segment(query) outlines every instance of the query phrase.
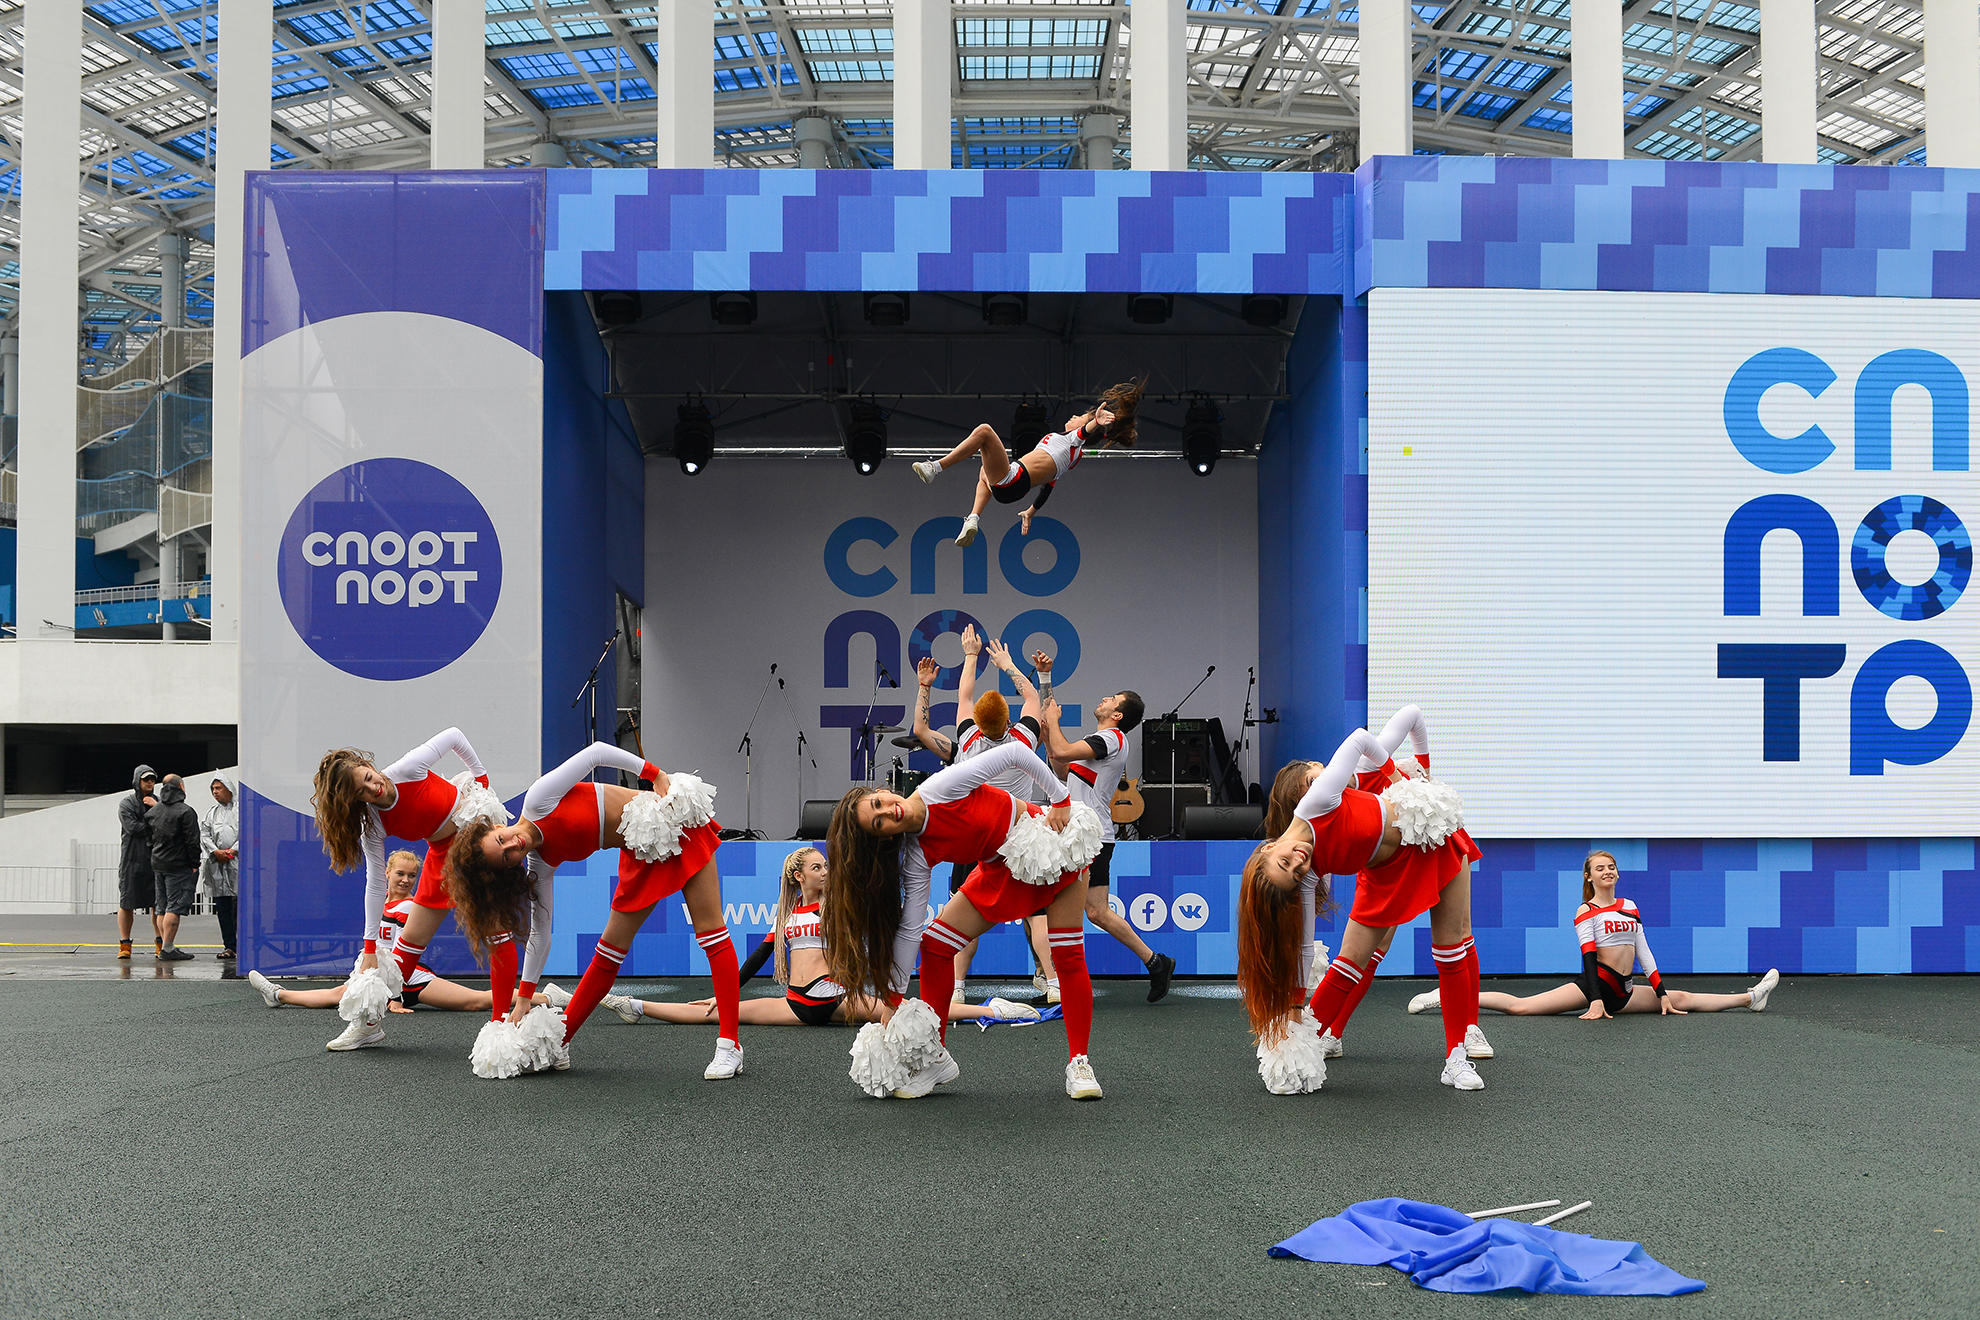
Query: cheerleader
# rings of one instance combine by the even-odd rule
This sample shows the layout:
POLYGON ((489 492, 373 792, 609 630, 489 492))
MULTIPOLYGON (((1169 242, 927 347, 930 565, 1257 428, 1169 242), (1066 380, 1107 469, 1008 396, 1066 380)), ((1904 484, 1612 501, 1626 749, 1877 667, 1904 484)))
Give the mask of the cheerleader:
MULTIPOLYGON (((338 1005, 349 1026, 328 1048, 341 1051, 382 1041, 382 1018, 451 906, 443 874, 448 842, 466 821, 481 819, 506 823, 509 815, 489 787, 489 775, 460 729, 448 728, 380 772, 368 753, 345 747, 325 753, 315 773, 312 799, 317 827, 334 872, 349 871, 362 859, 366 873, 363 948, 349 983, 356 992, 338 1005), (387 889, 385 842, 387 838, 428 844, 408 919, 382 968, 376 953, 387 889), (433 769, 450 751, 468 767, 449 781, 433 769), (375 981, 375 986, 359 987, 359 980, 375 981)), ((516 958, 513 945, 507 945, 493 959, 510 970, 506 983, 498 974, 495 984, 513 987, 516 958)), ((499 988, 494 1009, 498 1016, 510 1008, 499 988)))
MULTIPOLYGON (((1519 997, 1499 992, 1480 993, 1478 1007, 1512 1015, 1551 1015, 1580 1010, 1582 1020, 1598 1020, 1622 1013, 1685 1014, 1689 1012, 1715 1012, 1741 1007, 1763 1012, 1780 976, 1774 968, 1746 992, 1731 994, 1708 994, 1665 988, 1635 904, 1615 895, 1619 874, 1614 854, 1599 849, 1584 859, 1584 899, 1573 920, 1583 959, 1583 973, 1577 980, 1538 995, 1519 997), (1633 971, 1640 965, 1648 984, 1635 984, 1633 971)), ((1413 997, 1407 1010, 1414 1015, 1441 1006, 1438 990, 1413 997)))
MULTIPOLYGON (((739 982, 745 986, 767 961, 772 962, 775 979, 787 988, 784 997, 743 1000, 740 1008, 742 1020, 753 1025, 820 1026, 880 1021, 885 1004, 868 996, 850 996, 831 977, 824 952, 821 907, 828 869, 822 853, 806 847, 789 854, 784 865, 780 898, 771 930, 740 969, 739 982)), ((704 1023, 718 1008, 714 999, 680 1003, 658 1003, 608 993, 600 1002, 630 1024, 648 1018, 675 1023, 704 1023)), ((949 1006, 949 1021, 971 1021, 986 1017, 1036 1021, 1040 1015, 1033 1007, 995 998, 979 1008, 956 1001, 949 1006)), ((544 987, 554 1004, 562 993, 553 986, 544 987)))
MULTIPOLYGON (((640 757, 608 744, 596 742, 537 780, 524 797, 521 819, 511 827, 478 821, 455 836, 447 866, 459 923, 477 950, 512 929, 527 906, 530 922, 518 1001, 533 994, 549 950, 555 870, 611 846, 619 849, 619 878, 608 919, 589 966, 565 1005, 560 1040, 544 1039, 549 1024, 516 1004, 508 1024, 521 1032, 520 1049, 533 1066, 568 1067, 568 1044, 612 985, 638 931, 659 903, 680 893, 711 969, 722 1029, 715 1056, 703 1073, 708 1080, 734 1078, 743 1068, 739 1040, 737 956, 723 917, 718 868, 719 826, 711 812, 715 789, 691 774, 668 775, 640 757), (599 767, 619 768, 653 784, 651 793, 589 782, 586 776, 599 767)), ((516 1060, 500 1031, 485 1031, 475 1059, 477 1074, 504 1076, 516 1060)))
POLYGON ((1358 985, 1365 983, 1370 953, 1394 929, 1428 910, 1440 981, 1456 1011, 1445 1018, 1445 1056, 1440 1082, 1464 1091, 1484 1089, 1464 1047, 1465 1028, 1475 1023, 1476 981, 1470 971, 1470 863, 1481 855, 1462 828, 1461 807, 1453 791, 1426 778, 1427 732, 1417 709, 1406 706, 1379 737, 1356 729, 1315 778, 1294 810, 1291 825, 1256 850, 1244 868, 1239 907, 1239 982, 1257 1040, 1262 1075, 1275 1094, 1318 1090, 1326 1075, 1319 1023, 1335 1021, 1358 985), (1300 1012, 1311 967, 1315 912, 1325 875, 1357 873, 1355 902, 1337 955, 1314 994, 1308 1014, 1300 1012), (1360 772, 1393 781, 1379 794, 1351 786, 1360 772), (1418 755, 1406 760, 1401 780, 1391 756, 1407 735, 1418 755))
POLYGON ((834 982, 859 995, 870 991, 886 999, 885 1023, 865 1026, 854 1046, 852 1077, 868 1094, 915 1098, 959 1076, 959 1068, 942 1043, 957 950, 998 922, 1046 912, 1052 953, 1060 974, 1070 1057, 1065 1073, 1067 1095, 1082 1100, 1102 1097, 1087 1054, 1092 1018, 1092 989, 1083 947, 1084 869, 1098 853, 1100 826, 1091 808, 1078 805, 1032 750, 1009 744, 933 775, 908 796, 857 786, 840 799, 829 827, 829 858, 823 922, 828 965, 834 982), (973 870, 936 919, 924 927, 932 864, 946 861, 973 870), (1053 804, 1049 809, 1018 800, 990 783, 999 773, 1019 766, 1053 804), (903 1002, 919 947, 921 1000, 903 1002))
POLYGON ((924 483, 931 483, 942 471, 974 455, 981 459, 973 507, 955 541, 959 546, 969 546, 978 534, 981 515, 993 497, 1000 503, 1017 503, 1036 486, 1038 497, 1022 514, 1023 533, 1028 535, 1032 518, 1047 500, 1055 484, 1075 467, 1096 438, 1105 446, 1132 447, 1136 431, 1136 414, 1144 393, 1146 380, 1117 384, 1104 393, 1093 411, 1069 420, 1063 432, 1043 437, 1035 448, 1013 463, 1001 438, 989 424, 978 425, 966 439, 941 459, 914 463, 914 472, 924 483))

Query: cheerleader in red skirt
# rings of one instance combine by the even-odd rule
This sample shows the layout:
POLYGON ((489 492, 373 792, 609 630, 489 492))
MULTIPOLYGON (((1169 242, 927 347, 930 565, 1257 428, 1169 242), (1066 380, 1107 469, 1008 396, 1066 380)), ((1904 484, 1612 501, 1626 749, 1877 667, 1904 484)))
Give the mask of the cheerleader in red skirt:
MULTIPOLYGON (((380 771, 367 753, 346 747, 325 753, 314 775, 313 803, 318 830, 334 871, 348 871, 362 858, 366 873, 363 948, 338 1011, 351 1025, 327 1048, 341 1052, 371 1046, 383 1040, 382 1019, 451 906, 443 876, 447 845, 462 824, 479 818, 506 825, 509 815, 489 786, 489 777, 470 743, 458 728, 449 728, 380 771), (429 843, 413 900, 412 913, 384 965, 380 965, 376 944, 386 900, 386 839, 429 843), (450 752, 468 768, 449 781, 433 769, 450 752)), ((513 986, 516 955, 512 944, 507 947, 508 985, 513 986)), ((497 1015, 510 1007, 498 998, 497 1015)))
POLYGON ((1100 824, 1091 808, 1074 804, 1067 789, 1029 747, 1012 743, 936 773, 905 798, 884 789, 856 787, 840 800, 831 822, 824 917, 826 950, 833 980, 855 995, 871 990, 888 1004, 884 1023, 865 1026, 854 1046, 852 1076, 871 1095, 917 1098, 960 1075, 944 1043, 945 1015, 952 996, 955 952, 997 923, 1046 913, 1052 957, 1059 971, 1070 1058, 1064 1080, 1073 1099, 1099 1099, 1102 1093, 1087 1056, 1092 1018, 1092 990, 1083 945, 1084 870, 1099 852, 1100 824), (970 871, 934 922, 926 922, 931 866, 941 861, 970 871), (1050 809, 1019 800, 989 781, 1011 768, 1022 770, 1050 801, 1050 809), (919 948, 921 999, 903 1002, 919 948))
POLYGON ((1407 706, 1378 737, 1357 729, 1313 779, 1285 830, 1258 849, 1245 866, 1239 906, 1239 976, 1268 1088, 1279 1093, 1318 1090, 1325 1076, 1322 1024, 1345 1020, 1344 1007, 1366 983, 1372 955, 1401 926, 1427 910, 1447 1015, 1443 1083, 1464 1091, 1484 1089, 1464 1045, 1466 1029, 1476 1025, 1477 980, 1470 925, 1470 864, 1482 854, 1462 828, 1462 808, 1454 792, 1426 776, 1427 734, 1419 712, 1407 706), (1303 1013, 1312 954, 1314 921, 1326 875, 1357 873, 1356 897, 1338 954, 1303 1013), (1406 736, 1418 752, 1407 774, 1390 758, 1406 736), (1365 773, 1370 784, 1386 784, 1379 794, 1352 785, 1365 773))
POLYGON ((476 1072, 501 1077, 543 1066, 568 1067, 568 1043, 610 989, 637 933, 659 902, 680 894, 710 966, 721 1031, 715 1057, 703 1074, 708 1079, 730 1079, 742 1070, 737 956, 724 919, 716 860, 720 831, 712 810, 715 789, 691 774, 667 774, 638 756, 597 742, 536 781, 525 796, 520 820, 514 826, 475 825, 458 833, 449 852, 448 873, 460 924, 475 947, 514 927, 527 906, 530 930, 511 1021, 523 1039, 514 1043, 496 1031, 477 1044, 476 1072), (558 867, 607 848, 619 848, 619 879, 608 919, 589 966, 565 1006, 558 1039, 548 1040, 548 1009, 525 1012, 547 957, 551 932, 554 873, 558 867), (599 766, 625 770, 654 785, 649 793, 588 781, 586 777, 599 766))

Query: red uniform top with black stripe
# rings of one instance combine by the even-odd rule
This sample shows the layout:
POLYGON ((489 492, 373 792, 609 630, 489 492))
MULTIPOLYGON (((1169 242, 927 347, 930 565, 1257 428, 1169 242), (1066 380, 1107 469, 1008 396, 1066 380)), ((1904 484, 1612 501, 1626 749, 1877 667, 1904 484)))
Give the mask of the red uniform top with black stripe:
POLYGON ((1127 737, 1117 728, 1104 728, 1084 740, 1095 753, 1094 759, 1067 762, 1067 785, 1075 800, 1092 808, 1102 822, 1102 844, 1116 841, 1116 827, 1111 811, 1112 797, 1122 778, 1128 751, 1127 737))
MULTIPOLYGON (((1036 751, 1039 743, 1040 729, 1032 716, 1021 716, 1000 738, 991 738, 969 718, 962 719, 957 728, 957 745, 953 763, 958 764, 1004 746, 1017 745, 1036 751)), ((998 773, 990 782, 1022 801, 1038 801, 1045 800, 1023 770, 1010 769, 998 773)))
POLYGON ((454 752, 483 786, 490 784, 488 775, 470 743, 458 728, 448 728, 393 763, 381 772, 394 785, 395 797, 388 806, 367 805, 361 844, 366 866, 366 908, 364 937, 367 950, 372 949, 386 902, 386 840, 390 838, 413 842, 425 842, 446 825, 458 801, 458 789, 432 769, 447 753, 454 752))
POLYGON ((1639 911, 1630 899, 1617 898, 1607 905, 1586 904, 1578 912, 1574 922, 1583 955, 1595 954, 1602 948, 1628 947, 1632 949, 1634 963, 1640 964, 1653 988, 1662 996, 1661 978, 1649 946, 1639 911))

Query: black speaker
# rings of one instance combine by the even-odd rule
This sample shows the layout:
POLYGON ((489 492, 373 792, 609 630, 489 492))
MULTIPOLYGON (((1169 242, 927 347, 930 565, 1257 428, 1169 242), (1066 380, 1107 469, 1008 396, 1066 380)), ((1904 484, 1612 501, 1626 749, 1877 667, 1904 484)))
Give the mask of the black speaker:
POLYGON ((794 838, 798 840, 817 841, 827 837, 832 816, 838 800, 806 800, 803 806, 794 838))
POLYGON ((1134 825, 1141 839, 1156 839, 1170 837, 1175 833, 1178 821, 1177 812, 1194 806, 1207 807, 1210 801, 1210 788, 1206 783, 1175 786, 1151 786, 1143 781, 1138 790, 1145 804, 1144 814, 1134 825))
POLYGON ((1206 720, 1179 719, 1167 721, 1158 720, 1145 723, 1142 759, 1143 779, 1176 784, 1209 784, 1212 779, 1210 740, 1210 722, 1206 720))
POLYGON ((1237 840, 1257 838, 1263 828, 1264 807, 1259 805, 1184 805, 1182 812, 1181 837, 1186 840, 1237 840))

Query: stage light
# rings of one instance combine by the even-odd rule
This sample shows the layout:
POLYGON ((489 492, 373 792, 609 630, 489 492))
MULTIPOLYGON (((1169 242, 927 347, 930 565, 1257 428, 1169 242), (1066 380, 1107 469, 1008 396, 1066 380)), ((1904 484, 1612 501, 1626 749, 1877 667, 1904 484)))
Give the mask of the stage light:
POLYGON ((1047 412, 1046 405, 1041 402, 1026 401, 1017 405, 1012 423, 1010 453, 1015 458, 1031 452, 1048 433, 1047 412))
POLYGON ((595 296, 595 306, 598 319, 604 326, 615 327, 628 325, 638 322, 642 313, 641 296, 639 292, 627 290, 608 290, 598 292, 595 296))
POLYGON ((909 296, 904 293, 880 293, 870 292, 863 295, 863 308, 866 321, 871 325, 882 327, 902 326, 909 320, 909 296))
POLYGON ((1009 327, 1025 325, 1028 317, 1028 295, 1020 293, 986 293, 982 299, 982 313, 984 321, 992 326, 1009 327))
POLYGON ((1242 316, 1247 324, 1262 328, 1276 327, 1282 323, 1286 310, 1286 299, 1281 295, 1255 294, 1244 297, 1241 307, 1242 316))
POLYGON ((1207 476, 1214 470, 1220 454, 1222 440, 1220 415, 1216 405, 1205 398, 1200 397, 1188 407, 1182 432, 1183 456, 1185 461, 1198 476, 1207 476))
POLYGON ((1166 323, 1172 315, 1174 300, 1171 294, 1142 293, 1131 296, 1128 310, 1129 318, 1132 323, 1139 325, 1156 325, 1166 323))
POLYGON ((871 402, 857 401, 850 404, 850 419, 845 442, 845 454, 855 465, 862 475, 872 475, 886 456, 887 428, 881 409, 871 402))
POLYGON ((718 324, 728 326, 744 326, 753 324, 757 316, 757 297, 754 292, 744 291, 710 293, 710 310, 712 319, 718 324))
POLYGON ((684 475, 694 476, 711 462, 714 451, 715 429, 706 406, 698 402, 679 405, 677 425, 674 434, 674 454, 684 475))

